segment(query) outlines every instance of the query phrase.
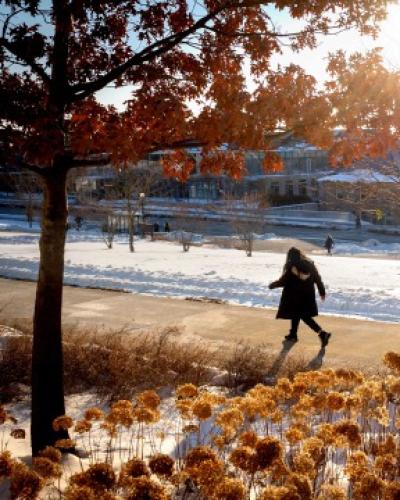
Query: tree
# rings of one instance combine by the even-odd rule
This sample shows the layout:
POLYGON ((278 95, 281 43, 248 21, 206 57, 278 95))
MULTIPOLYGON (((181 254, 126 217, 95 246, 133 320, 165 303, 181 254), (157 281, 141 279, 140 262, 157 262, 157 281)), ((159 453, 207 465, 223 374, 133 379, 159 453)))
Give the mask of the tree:
POLYGON ((178 241, 182 246, 183 252, 188 252, 192 246, 196 243, 196 235, 201 235, 204 225, 196 215, 196 208, 187 204, 180 203, 174 215, 174 224, 178 241))
MULTIPOLYGON (((110 195, 115 199, 123 199, 127 217, 128 240, 130 252, 134 252, 135 214, 140 210, 142 218, 144 218, 143 209, 143 205, 145 201, 145 197, 149 195, 151 188, 156 182, 160 174, 155 168, 151 169, 141 169, 130 166, 120 170, 116 176, 113 188, 110 195)), ((142 223, 146 222, 142 219, 142 223)))
POLYGON ((24 204, 26 219, 30 227, 32 227, 35 211, 41 191, 40 179, 36 175, 26 171, 22 172, 18 171, 9 174, 9 183, 18 198, 22 200, 24 204))
POLYGON ((315 80, 295 66, 273 72, 270 68, 270 57, 280 51, 280 39, 285 39, 296 49, 315 46, 317 34, 355 26, 363 32, 372 32, 385 14, 386 1, 355 0, 299 2, 276 0, 264 3, 258 0, 208 0, 204 3, 194 3, 181 0, 141 2, 133 0, 0 0, 0 62, 2 69, 0 84, 0 138, 3 156, 10 162, 31 170, 42 178, 44 193, 40 247, 40 259, 33 327, 32 396, 32 444, 33 454, 67 433, 53 430, 52 419, 64 413, 61 318, 65 233, 67 216, 66 177, 71 169, 110 161, 119 165, 135 162, 154 149, 179 146, 183 140, 194 139, 212 149, 222 142, 233 142, 241 146, 264 147, 264 132, 288 127, 319 143, 327 140, 325 113, 329 110, 327 101, 316 88, 315 80), (132 84, 132 95, 123 111, 101 105, 95 98, 95 93, 110 85, 118 87, 132 84), (292 17, 305 20, 300 33, 279 33, 273 22, 273 8, 288 10, 292 17), (247 91, 243 63, 248 60, 258 87, 252 96, 247 91), (202 111, 196 116, 188 106, 188 101, 202 101, 202 111))
POLYGON ((239 200, 227 199, 227 205, 231 226, 241 243, 241 249, 243 249, 248 257, 251 257, 253 252, 255 235, 263 230, 265 225, 265 207, 266 209, 265 202, 260 195, 250 193, 245 195, 239 200))

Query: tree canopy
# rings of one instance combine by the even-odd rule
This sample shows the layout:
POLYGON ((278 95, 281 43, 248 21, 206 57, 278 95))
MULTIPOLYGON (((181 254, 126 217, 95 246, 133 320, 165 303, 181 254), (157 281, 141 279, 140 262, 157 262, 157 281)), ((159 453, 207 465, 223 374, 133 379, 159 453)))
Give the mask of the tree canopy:
MULTIPOLYGON (((375 34, 389 2, 385 0, 298 1, 278 0, 263 2, 256 0, 112 0, 1 0, 0 63, 1 140, 4 149, 32 166, 51 167, 60 155, 70 154, 69 166, 79 165, 87 154, 108 152, 115 163, 135 162, 148 152, 161 147, 176 147, 188 140, 196 140, 205 146, 204 172, 216 167, 214 146, 228 141, 242 147, 266 148, 265 134, 290 129, 317 144, 328 145, 339 114, 332 112, 334 106, 346 115, 346 125, 375 126, 388 137, 388 124, 383 117, 393 96, 374 101, 379 118, 373 124, 368 117, 372 108, 361 102, 364 87, 378 85, 384 69, 376 53, 372 72, 369 57, 350 60, 350 67, 343 53, 332 57, 329 70, 337 81, 324 90, 298 66, 271 68, 271 57, 280 52, 282 43, 289 44, 295 51, 316 45, 318 36, 353 27, 366 34, 375 34), (100 104, 94 94, 110 84, 116 87, 132 84, 132 93, 124 111, 100 104), (277 27, 273 18, 280 10, 301 21, 301 29, 293 34, 277 27), (253 94, 247 90, 248 67, 256 86, 253 94), (191 102, 201 103, 200 111, 194 114, 191 102), (349 123, 354 109, 353 124, 349 123)), ((244 167, 240 157, 225 155, 217 164, 235 176, 240 175, 244 167)), ((186 161, 186 169, 173 170, 173 159, 165 165, 167 173, 185 178, 191 163, 186 161)), ((267 156, 266 167, 273 170, 279 167, 275 158, 267 156)), ((379 87, 381 97, 388 90, 385 85, 379 87)))

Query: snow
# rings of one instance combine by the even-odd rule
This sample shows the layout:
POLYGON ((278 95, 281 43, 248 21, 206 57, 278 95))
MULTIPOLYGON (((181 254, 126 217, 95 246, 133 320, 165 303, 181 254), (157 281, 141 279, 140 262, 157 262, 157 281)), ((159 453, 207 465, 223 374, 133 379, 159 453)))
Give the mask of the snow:
MULTIPOLYGON (((125 236, 117 237, 112 250, 107 249, 99 232, 68 231, 65 259, 65 283, 81 286, 100 287, 158 296, 202 298, 206 297, 225 301, 234 304, 259 307, 277 307, 281 290, 268 290, 268 283, 279 277, 284 261, 284 254, 273 252, 254 252, 253 257, 247 258, 244 251, 227 248, 220 248, 207 244, 192 247, 189 252, 183 252, 180 243, 163 241, 136 240, 134 254, 129 253, 125 236)), ((321 313, 345 316, 357 316, 370 319, 396 322, 400 322, 400 260, 393 257, 400 256, 400 244, 383 244, 376 240, 368 240, 362 244, 338 243, 334 249, 335 255, 329 256, 314 253, 312 257, 316 263, 327 287, 327 300, 319 306, 321 313), (360 258, 359 254, 364 254, 365 258, 360 258)), ((6 277, 33 280, 37 277, 39 256, 38 235, 31 232, 15 232, 15 221, 9 221, 9 226, 3 219, 0 234, 0 275, 6 277)), ((277 239, 274 234, 265 234, 258 239, 277 239)), ((282 240, 282 250, 286 251, 285 240, 282 240)))
POLYGON ((399 182, 399 179, 394 176, 388 176, 381 173, 377 171, 368 169, 357 169, 326 176, 318 179, 318 182, 327 182, 358 183, 392 183, 399 182))

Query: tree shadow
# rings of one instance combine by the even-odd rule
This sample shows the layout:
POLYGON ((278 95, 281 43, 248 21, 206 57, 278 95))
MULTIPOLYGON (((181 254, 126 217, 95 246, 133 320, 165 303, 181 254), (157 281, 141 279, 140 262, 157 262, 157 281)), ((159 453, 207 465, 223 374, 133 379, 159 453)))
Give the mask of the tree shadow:
POLYGON ((309 362, 306 368, 308 370, 317 370, 321 368, 323 364, 324 356, 325 356, 326 350, 325 346, 321 347, 319 351, 315 357, 309 362))
POLYGON ((282 348, 274 362, 266 375, 266 379, 274 379, 280 370, 282 366, 285 361, 287 356, 292 348, 294 347, 295 343, 290 341, 284 340, 282 343, 282 348))

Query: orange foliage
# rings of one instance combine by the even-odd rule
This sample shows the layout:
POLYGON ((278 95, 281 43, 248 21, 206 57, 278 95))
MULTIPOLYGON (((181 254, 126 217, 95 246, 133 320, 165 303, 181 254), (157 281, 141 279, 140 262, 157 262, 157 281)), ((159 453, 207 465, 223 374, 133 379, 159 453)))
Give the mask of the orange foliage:
POLYGON ((284 164, 282 159, 277 153, 271 152, 266 152, 264 158, 263 164, 263 168, 266 173, 276 173, 282 171, 284 167, 284 164))
POLYGON ((164 174, 177 180, 183 182, 187 181, 191 173, 195 167, 195 163, 193 159, 188 156, 184 150, 179 149, 171 152, 162 159, 162 163, 164 174))
POLYGON ((332 126, 340 127, 340 131, 336 135, 334 144, 331 150, 331 164, 350 165, 354 161, 366 157, 375 158, 384 156, 387 152, 398 147, 398 140, 400 133, 400 73, 389 71, 383 64, 382 58, 378 50, 374 50, 365 55, 355 54, 347 58, 343 52, 339 52, 331 56, 328 67, 332 80, 326 84, 326 94, 333 111, 332 126))
MULTIPOLYGON (((4 70, 0 78, 1 121, 6 125, 0 131, 3 154, 20 156, 39 166, 52 165, 56 157, 67 152, 81 156, 95 152, 109 152, 115 164, 134 163, 150 151, 172 147, 186 140, 197 140, 211 150, 223 143, 235 144, 239 149, 250 148, 269 149, 264 136, 282 129, 289 130, 319 146, 328 147, 332 144, 331 130, 340 123, 352 137, 364 129, 374 130, 379 139, 350 140, 351 146, 335 146, 334 155, 345 163, 367 151, 369 155, 380 155, 393 146, 399 134, 399 76, 384 69, 377 53, 346 59, 342 53, 331 58, 329 69, 333 79, 323 91, 318 89, 317 82, 296 65, 271 70, 271 57, 281 52, 280 36, 273 18, 273 11, 286 9, 293 18, 302 20, 303 29, 288 39, 293 50, 316 47, 316 33, 327 33, 333 25, 336 30, 354 26, 362 33, 375 33, 379 22, 385 17, 386 0, 341 0, 339 16, 335 13, 331 2, 274 0, 267 10, 262 0, 246 0, 239 2, 206 1, 200 10, 185 0, 170 2, 149 1, 145 3, 134 1, 71 2, 68 12, 48 20, 56 31, 61 29, 68 39, 68 52, 59 44, 55 47, 51 29, 40 26, 44 22, 37 1, 8 0, 5 5, 4 20, 16 8, 26 11, 3 26, 4 43, 0 45, 0 62, 4 70), (99 104, 94 97, 99 90, 111 86, 131 85, 132 92, 123 111, 99 104), (248 66, 256 87, 252 94, 248 87, 248 66), (200 103, 200 112, 194 113, 187 102, 200 103), (65 114, 72 114, 72 120, 64 120, 65 114), (22 62, 23 71, 14 61, 22 62)), ((222 171, 238 179, 245 168, 239 154, 228 152, 225 159, 219 154, 207 155, 203 162, 203 171, 222 171)), ((184 179, 189 168, 187 164, 183 170, 169 166, 165 171, 184 179)), ((266 165, 268 171, 278 171, 279 164, 267 156, 266 165)))
POLYGON ((222 151, 210 150, 212 151, 205 152, 200 165, 201 171, 204 174, 209 174, 220 175, 224 173, 235 179, 239 179, 244 175, 246 170, 245 165, 245 159, 242 151, 222 151))

